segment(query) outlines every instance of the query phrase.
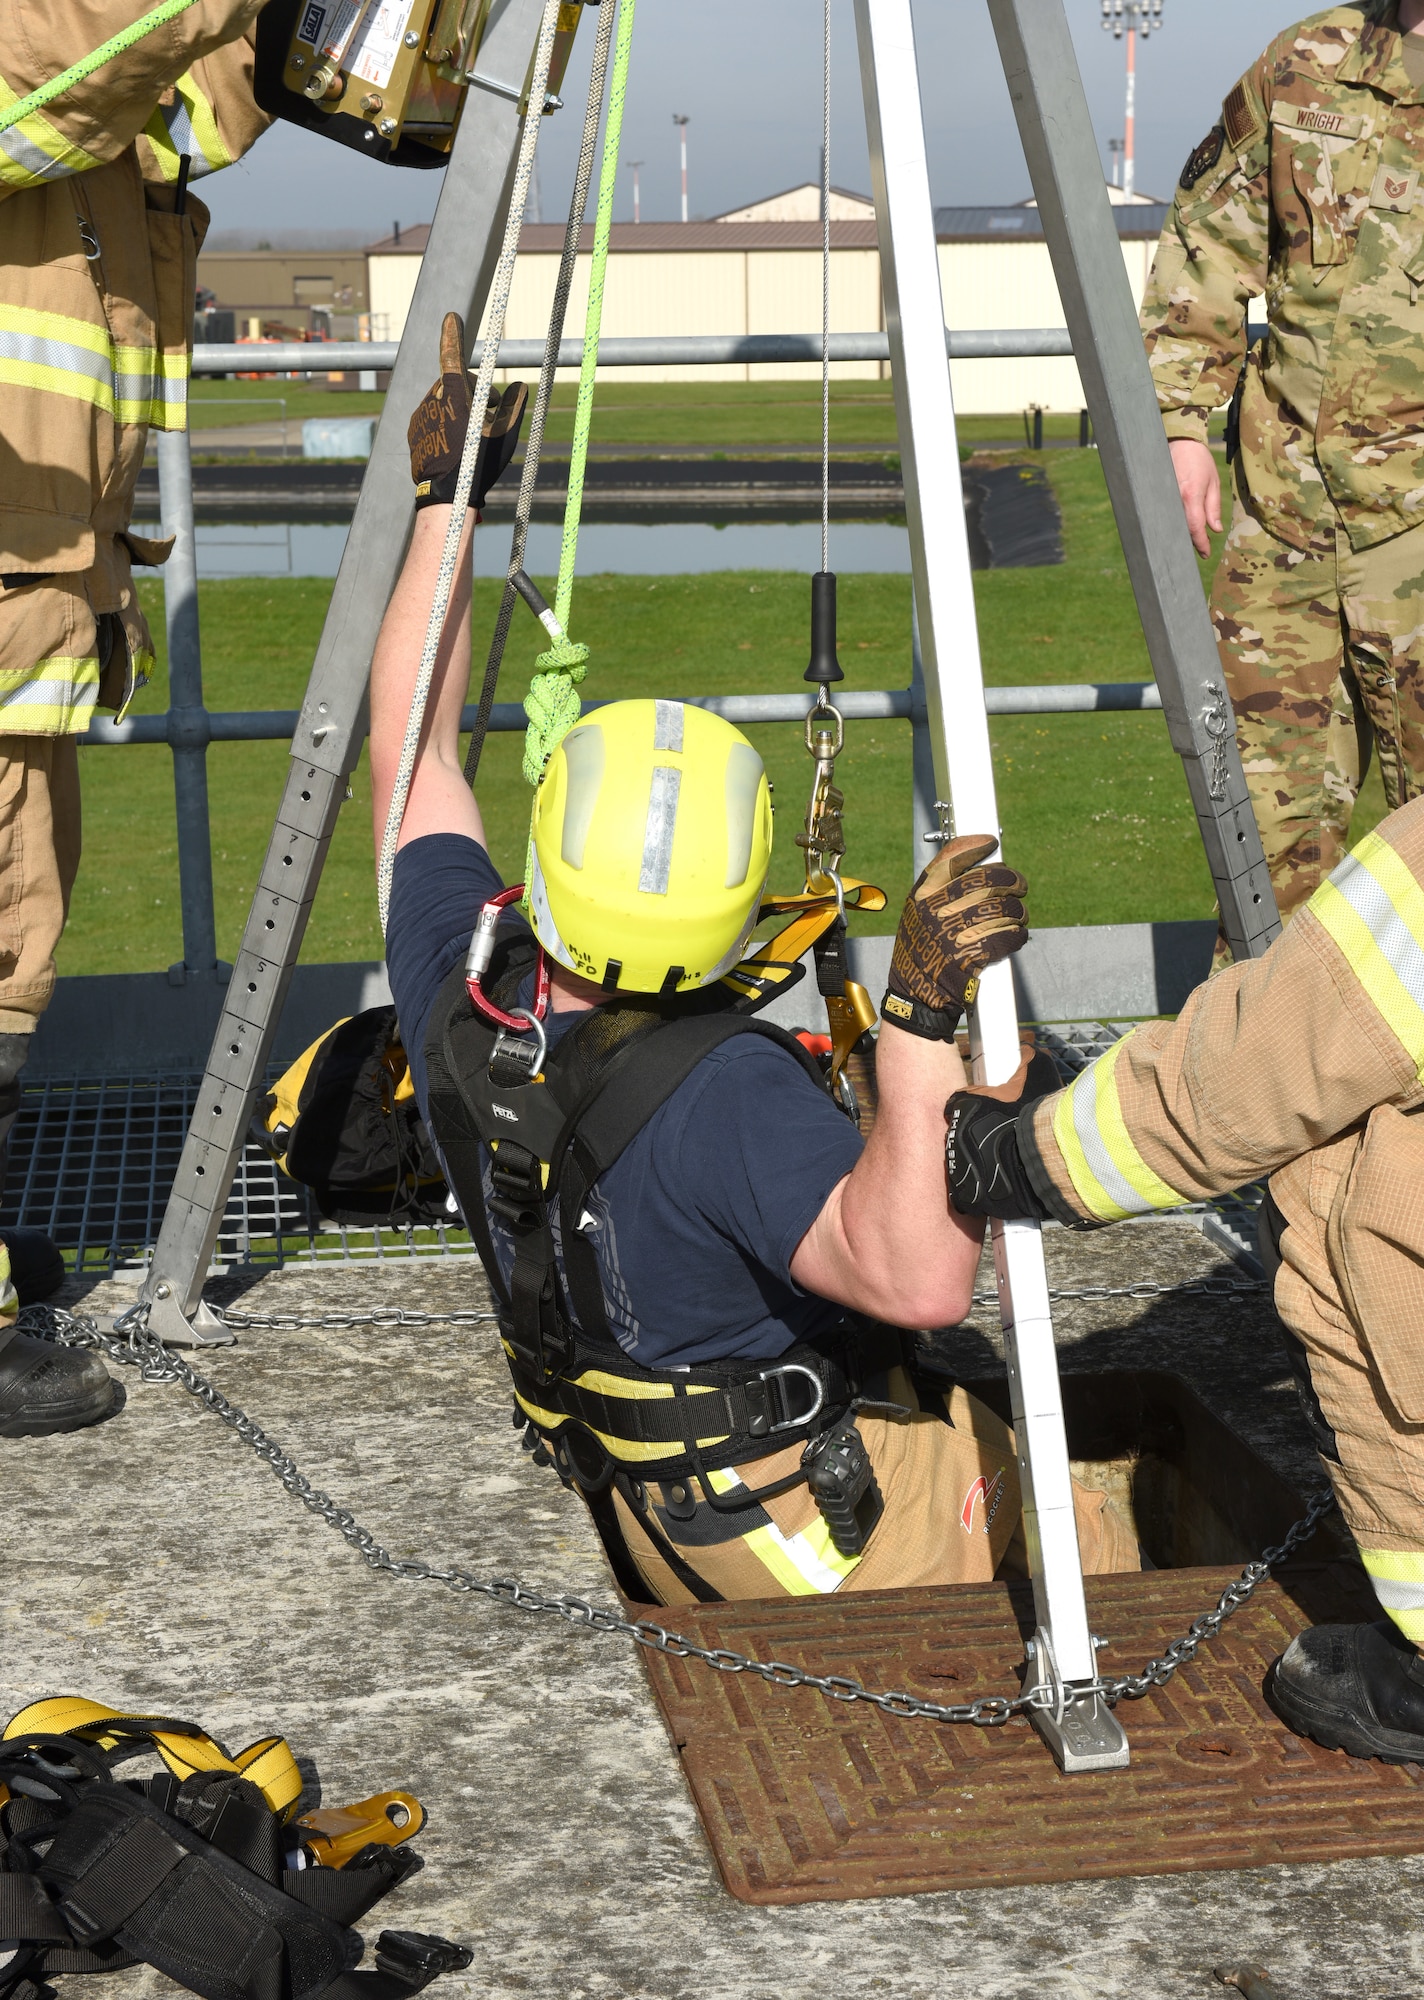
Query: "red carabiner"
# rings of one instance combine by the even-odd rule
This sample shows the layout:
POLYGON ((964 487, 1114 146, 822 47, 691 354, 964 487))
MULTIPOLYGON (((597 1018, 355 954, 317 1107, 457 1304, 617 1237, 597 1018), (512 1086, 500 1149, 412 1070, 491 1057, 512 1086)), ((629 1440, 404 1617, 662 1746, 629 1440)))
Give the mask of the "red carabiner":
POLYGON ((486 1019, 508 1031, 522 1034, 530 1031, 532 1023, 542 1023, 547 1011, 550 994, 550 975, 547 957, 541 945, 538 952, 533 1010, 508 1013, 498 1007, 484 994, 481 983, 492 959, 498 920, 505 908, 523 898, 524 885, 520 884, 502 891, 483 905, 475 926, 465 964, 465 983, 471 1003, 486 1019))

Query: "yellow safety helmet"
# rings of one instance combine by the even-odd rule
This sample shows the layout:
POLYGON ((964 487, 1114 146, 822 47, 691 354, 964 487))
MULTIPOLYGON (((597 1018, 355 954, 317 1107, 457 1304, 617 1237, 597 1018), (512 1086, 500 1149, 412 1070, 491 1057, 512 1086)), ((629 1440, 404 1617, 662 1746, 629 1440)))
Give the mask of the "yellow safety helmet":
POLYGON ((739 961, 755 924, 773 843, 770 791, 761 757, 740 732, 719 717, 679 701, 627 700, 601 708, 568 733, 553 753, 534 799, 528 911, 538 940, 557 963, 610 989, 667 993, 709 985, 739 961))

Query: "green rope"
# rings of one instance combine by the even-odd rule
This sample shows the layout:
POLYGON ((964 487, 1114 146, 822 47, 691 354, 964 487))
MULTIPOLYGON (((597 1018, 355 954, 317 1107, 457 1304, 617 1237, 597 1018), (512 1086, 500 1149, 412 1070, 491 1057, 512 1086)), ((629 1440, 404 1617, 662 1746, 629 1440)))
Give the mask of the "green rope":
POLYGON ((154 31, 195 4, 197 0, 162 0, 161 4, 119 32, 73 65, 33 91, 0 110, 0 131, 8 129, 41 109, 154 31))
POLYGON ((536 670, 523 706, 529 719, 523 765, 524 777, 537 787, 550 756, 568 730, 577 724, 582 709, 576 688, 586 675, 589 648, 567 637, 581 514, 608 254, 636 0, 622 0, 613 63, 601 171, 578 397, 571 450, 568 488, 554 616, 563 635, 535 660, 536 670))

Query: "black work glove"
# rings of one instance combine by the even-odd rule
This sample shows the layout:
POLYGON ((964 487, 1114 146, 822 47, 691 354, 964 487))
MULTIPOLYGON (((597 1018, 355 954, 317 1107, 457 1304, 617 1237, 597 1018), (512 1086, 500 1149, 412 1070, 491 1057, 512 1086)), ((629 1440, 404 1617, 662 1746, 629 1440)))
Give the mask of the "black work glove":
POLYGON ((955 1210, 963 1215, 1001 1219, 1048 1218, 1051 1212, 1032 1186, 1018 1147, 1017 1130, 1020 1112, 1061 1088, 1058 1073, 1050 1055, 1026 1047, 1020 1068, 1007 1084, 991 1088, 968 1088, 953 1095, 946 1106, 948 1130, 946 1151, 949 1191, 955 1210))
MULTIPOLYGON (((443 323, 440 344, 441 375, 418 406, 408 427, 412 477, 416 487, 416 508, 453 503, 471 413, 473 381, 464 364, 464 326, 459 314, 447 313, 443 323)), ((515 454, 527 396, 526 384, 515 382, 500 395, 491 390, 484 421, 482 440, 468 503, 478 511, 515 454)))
POLYGON ((889 982, 880 1012, 884 1020, 927 1039, 952 1040, 966 1006, 973 1004, 982 969, 1003 959, 1027 942, 1024 902, 1028 890, 1025 877, 1001 863, 978 866, 998 843, 992 836, 962 836, 950 842, 920 876, 904 906, 892 954, 889 982))

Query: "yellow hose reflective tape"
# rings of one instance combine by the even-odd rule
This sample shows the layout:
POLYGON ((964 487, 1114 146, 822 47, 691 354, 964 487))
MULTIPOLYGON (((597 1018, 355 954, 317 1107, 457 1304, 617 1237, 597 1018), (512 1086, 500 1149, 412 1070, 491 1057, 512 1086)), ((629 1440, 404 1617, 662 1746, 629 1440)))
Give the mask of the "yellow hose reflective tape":
POLYGON ((1424 1642, 1424 1554, 1361 1548, 1360 1555, 1379 1602, 1406 1637, 1415 1643, 1424 1642))
POLYGON ((1419 1076, 1424 1077, 1424 891, 1395 849, 1373 832, 1354 849, 1313 896, 1308 907, 1340 949, 1366 993, 1402 1045, 1419 1076))
POLYGON ((1144 1161, 1126 1129, 1115 1078, 1116 1066, 1127 1036, 1082 1072, 1062 1095, 1054 1113, 1053 1133, 1077 1194, 1092 1214, 1107 1222, 1178 1206, 1187 1198, 1160 1179, 1144 1161))

